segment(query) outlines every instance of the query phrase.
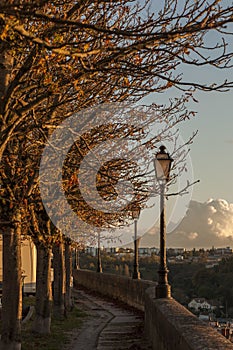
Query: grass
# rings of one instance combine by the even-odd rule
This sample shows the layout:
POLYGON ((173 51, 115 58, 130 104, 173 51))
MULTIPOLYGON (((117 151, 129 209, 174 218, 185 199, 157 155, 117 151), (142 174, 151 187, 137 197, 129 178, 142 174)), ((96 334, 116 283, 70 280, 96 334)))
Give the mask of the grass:
MULTIPOLYGON (((78 328, 80 328, 83 322, 83 319, 86 315, 86 313, 77 309, 75 306, 72 311, 68 313, 68 317, 63 320, 58 320, 52 319, 51 326, 51 333, 48 335, 39 335, 31 332, 31 330, 33 319, 22 325, 22 350, 60 350, 64 348, 70 341, 72 337, 71 332, 78 328)), ((33 305, 34 301, 32 297, 30 301, 26 299, 24 304, 33 305)))

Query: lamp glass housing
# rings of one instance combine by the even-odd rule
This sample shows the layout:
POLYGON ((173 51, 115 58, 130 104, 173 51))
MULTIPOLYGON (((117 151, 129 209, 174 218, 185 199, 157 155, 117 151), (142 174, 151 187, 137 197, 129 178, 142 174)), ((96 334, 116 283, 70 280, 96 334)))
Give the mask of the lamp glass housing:
POLYGON ((140 214, 140 207, 134 207, 132 210, 132 216, 134 220, 137 220, 139 218, 140 214))
POLYGON ((156 177, 158 181, 167 182, 169 181, 170 177, 171 164, 173 161, 173 160, 167 152, 165 151, 166 149, 163 145, 162 147, 161 145, 160 150, 156 155, 155 159, 154 160, 154 165, 155 169, 156 177))

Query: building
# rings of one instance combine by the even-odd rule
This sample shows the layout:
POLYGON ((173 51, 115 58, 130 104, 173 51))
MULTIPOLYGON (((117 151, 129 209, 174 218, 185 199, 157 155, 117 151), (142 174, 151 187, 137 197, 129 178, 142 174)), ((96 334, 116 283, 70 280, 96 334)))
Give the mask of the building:
POLYGON ((104 248, 104 251, 108 254, 115 254, 119 252, 119 248, 117 247, 106 247, 108 248, 104 248))
POLYGON ((184 248, 169 248, 167 249, 167 253, 170 257, 171 256, 181 255, 185 253, 186 249, 184 248))
MULTIPOLYGON (((23 292, 26 294, 34 294, 36 291, 36 265, 37 259, 36 248, 30 237, 26 237, 28 238, 22 239, 21 246, 22 274, 23 292)), ((2 257, 2 236, 0 236, 0 283, 2 283, 2 270, 3 272, 2 266, 3 262, 2 257)))
POLYGON ((140 247, 139 246, 138 251, 139 256, 151 256, 151 249, 147 247, 140 247))
POLYGON ((188 305, 188 308, 191 309, 195 310, 197 312, 203 310, 210 311, 214 311, 212 310, 216 309, 216 306, 212 305, 213 304, 209 302, 204 298, 195 298, 191 300, 188 305))
POLYGON ((96 256, 97 254, 97 248, 93 247, 85 247, 85 253, 92 256, 96 256))
POLYGON ((150 247, 151 255, 153 254, 158 255, 160 250, 158 249, 160 248, 152 247, 151 249, 150 247))
POLYGON ((214 250, 214 254, 221 255, 228 255, 232 254, 232 249, 230 247, 226 247, 224 248, 215 248, 214 250))

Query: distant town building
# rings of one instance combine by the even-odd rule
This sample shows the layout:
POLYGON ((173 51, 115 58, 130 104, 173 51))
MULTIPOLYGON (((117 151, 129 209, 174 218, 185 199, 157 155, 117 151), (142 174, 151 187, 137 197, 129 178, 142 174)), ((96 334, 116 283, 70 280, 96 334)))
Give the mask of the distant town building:
POLYGON ((205 266, 207 269, 212 268, 219 265, 219 262, 208 262, 205 266))
POLYGON ((97 254, 97 248, 93 247, 85 247, 85 253, 92 256, 96 256, 97 254))
POLYGON ((215 248, 214 250, 214 254, 221 255, 225 255, 232 254, 232 248, 228 247, 224 247, 226 248, 215 248))
POLYGON ((204 298, 195 298, 191 300, 188 305, 188 308, 191 309, 195 310, 197 312, 201 310, 204 310, 211 311, 217 308, 216 307, 216 306, 209 302, 204 298))
POLYGON ((151 248, 145 247, 140 247, 139 249, 138 247, 138 252, 139 256, 151 256, 151 248))
POLYGON ((184 248, 168 248, 167 250, 167 254, 171 256, 181 255, 185 253, 186 249, 184 248))
POLYGON ((106 247, 108 248, 104 248, 104 251, 109 254, 115 254, 119 252, 119 248, 117 247, 106 247))
POLYGON ((197 317, 201 320, 204 321, 209 321, 210 319, 210 318, 209 314, 201 314, 197 317))
POLYGON ((151 255, 154 254, 158 255, 159 253, 159 248, 153 247, 150 248, 151 254, 151 255))

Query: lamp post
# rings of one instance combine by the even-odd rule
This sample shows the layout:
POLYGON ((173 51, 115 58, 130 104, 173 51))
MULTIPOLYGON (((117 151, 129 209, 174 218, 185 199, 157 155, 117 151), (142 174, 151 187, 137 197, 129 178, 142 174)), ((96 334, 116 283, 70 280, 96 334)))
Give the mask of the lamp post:
POLYGON ((134 220, 134 267, 132 279, 140 279, 139 265, 138 260, 138 248, 140 237, 138 239, 137 234, 137 222, 140 215, 140 209, 139 207, 135 207, 132 211, 132 216, 134 220))
POLYGON ((24 281, 27 276, 28 275, 22 274, 22 299, 25 295, 25 290, 24 285, 24 281))
POLYGON ((97 255, 97 271, 98 273, 102 273, 102 268, 101 257, 100 242, 100 232, 98 232, 98 240, 97 255))
POLYGON ((79 250, 76 246, 75 248, 75 252, 74 267, 75 269, 79 269, 80 268, 79 263, 79 250))
POLYGON ((169 271, 167 267, 166 260, 166 231, 165 208, 165 193, 166 185, 169 180, 170 170, 171 168, 171 164, 173 160, 167 152, 165 146, 161 146, 159 151, 156 155, 154 162, 156 177, 159 183, 160 187, 160 266, 158 272, 158 283, 155 290, 156 298, 171 298, 171 288, 168 282, 168 273, 169 271))

